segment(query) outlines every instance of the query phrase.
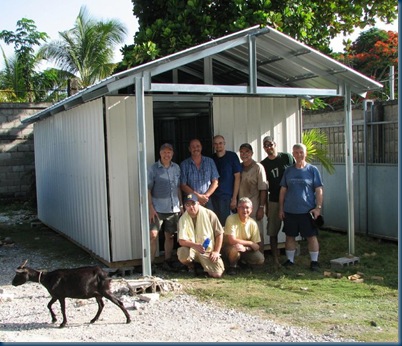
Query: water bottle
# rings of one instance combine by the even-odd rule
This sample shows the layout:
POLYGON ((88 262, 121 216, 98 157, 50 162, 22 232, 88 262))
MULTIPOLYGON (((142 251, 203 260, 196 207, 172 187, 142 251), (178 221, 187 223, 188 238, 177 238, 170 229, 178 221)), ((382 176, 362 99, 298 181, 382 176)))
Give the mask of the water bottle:
POLYGON ((209 240, 211 239, 207 237, 204 241, 202 245, 205 251, 207 249, 209 245, 211 240, 209 240))

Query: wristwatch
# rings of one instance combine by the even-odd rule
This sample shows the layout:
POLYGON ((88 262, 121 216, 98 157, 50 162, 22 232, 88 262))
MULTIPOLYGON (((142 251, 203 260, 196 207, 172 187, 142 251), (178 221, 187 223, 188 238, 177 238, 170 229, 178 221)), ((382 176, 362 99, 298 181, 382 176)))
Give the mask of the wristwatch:
POLYGON ((321 209, 323 207, 320 205, 316 205, 316 206, 317 209, 321 209))

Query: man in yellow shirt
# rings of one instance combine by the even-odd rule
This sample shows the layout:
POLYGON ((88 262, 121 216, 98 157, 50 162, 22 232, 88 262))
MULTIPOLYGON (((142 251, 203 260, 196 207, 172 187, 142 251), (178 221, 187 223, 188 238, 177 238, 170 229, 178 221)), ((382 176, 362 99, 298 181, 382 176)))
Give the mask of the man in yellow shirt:
POLYGON ((260 246, 261 240, 259 228, 255 220, 250 216, 252 212, 253 206, 251 200, 245 196, 239 199, 237 206, 237 213, 231 215, 226 219, 224 235, 224 244, 222 250, 222 254, 228 261, 230 266, 228 272, 229 275, 233 275, 237 274, 237 265, 239 260, 251 265, 259 265, 263 264, 265 259, 264 254, 260 251, 260 246))
POLYGON ((188 267, 189 271, 194 271, 194 263, 200 263, 204 270, 210 276, 216 278, 220 278, 225 270, 223 262, 221 258, 220 251, 222 246, 223 236, 223 229, 216 214, 212 211, 200 205, 196 194, 187 194, 184 199, 184 206, 186 211, 179 220, 178 227, 178 241, 180 245, 177 251, 177 255, 180 262, 188 267), (211 239, 206 248, 202 247, 206 238, 211 239))

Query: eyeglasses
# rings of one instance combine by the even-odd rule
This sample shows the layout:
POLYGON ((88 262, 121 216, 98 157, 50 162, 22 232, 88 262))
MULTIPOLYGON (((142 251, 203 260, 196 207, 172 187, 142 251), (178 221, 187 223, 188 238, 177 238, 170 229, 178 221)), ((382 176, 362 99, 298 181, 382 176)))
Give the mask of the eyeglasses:
POLYGON ((275 146, 274 145, 274 143, 270 143, 268 144, 264 144, 264 148, 267 148, 275 146))
POLYGON ((184 203, 185 207, 189 207, 187 208, 195 206, 196 203, 194 202, 186 202, 185 205, 184 203))

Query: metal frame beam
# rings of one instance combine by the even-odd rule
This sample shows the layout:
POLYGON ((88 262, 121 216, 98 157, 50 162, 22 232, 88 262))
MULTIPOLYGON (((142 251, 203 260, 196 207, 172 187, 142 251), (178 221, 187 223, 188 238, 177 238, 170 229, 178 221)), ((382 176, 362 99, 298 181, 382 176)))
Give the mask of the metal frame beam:
POLYGON ((353 255, 355 251, 354 237, 355 233, 354 216, 354 195, 353 172, 353 139, 352 116, 351 91, 349 85, 345 85, 344 109, 345 111, 345 156, 346 178, 347 205, 348 211, 348 226, 349 254, 353 255))
POLYGON ((324 96, 341 96, 337 89, 325 89, 305 88, 283 87, 256 87, 255 92, 250 92, 249 86, 240 86, 196 84, 182 84, 160 83, 152 83, 151 88, 146 91, 155 92, 178 92, 187 93, 232 94, 257 95, 278 96, 324 96))
POLYGON ((152 275, 151 264, 150 238, 148 217, 149 213, 148 206, 147 174, 146 145, 145 105, 144 88, 144 77, 135 77, 136 103, 136 117, 137 127, 138 149, 138 162, 139 184, 140 215, 143 256, 142 257, 143 275, 148 276, 152 275))

